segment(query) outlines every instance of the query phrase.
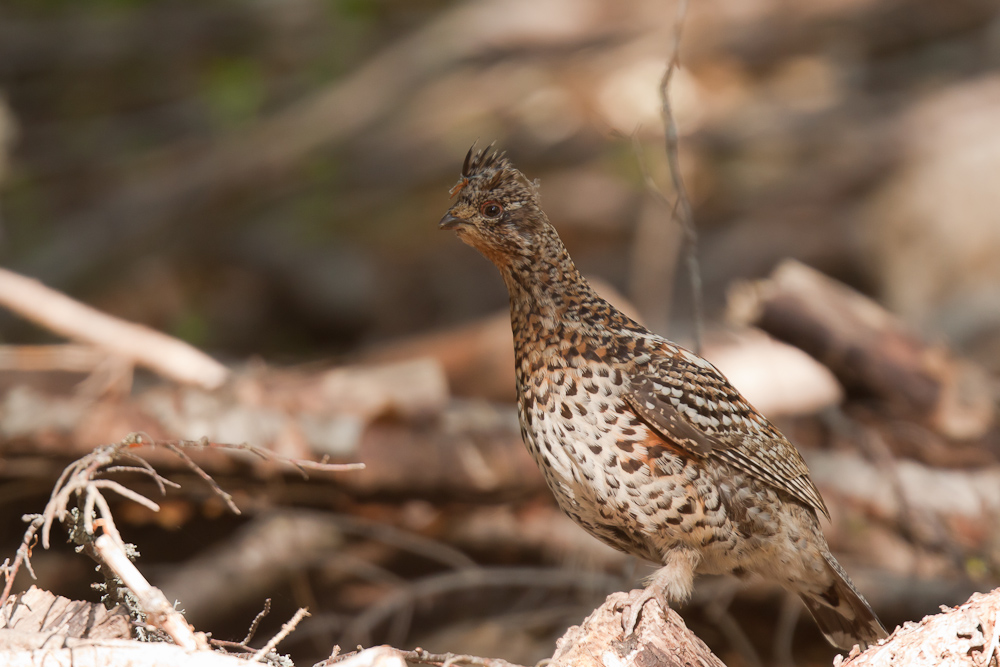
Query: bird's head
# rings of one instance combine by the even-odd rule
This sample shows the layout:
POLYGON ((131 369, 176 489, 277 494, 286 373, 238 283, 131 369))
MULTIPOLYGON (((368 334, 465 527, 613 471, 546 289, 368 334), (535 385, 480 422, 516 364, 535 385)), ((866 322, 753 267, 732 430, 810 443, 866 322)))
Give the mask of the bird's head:
POLYGON ((503 153, 494 151, 493 144, 476 152, 474 146, 469 150, 463 165, 461 178, 450 192, 455 201, 440 222, 440 228, 454 230, 463 241, 472 246, 500 267, 507 265, 515 258, 536 256, 541 243, 551 228, 540 207, 536 184, 528 180, 520 171, 513 167, 503 153))

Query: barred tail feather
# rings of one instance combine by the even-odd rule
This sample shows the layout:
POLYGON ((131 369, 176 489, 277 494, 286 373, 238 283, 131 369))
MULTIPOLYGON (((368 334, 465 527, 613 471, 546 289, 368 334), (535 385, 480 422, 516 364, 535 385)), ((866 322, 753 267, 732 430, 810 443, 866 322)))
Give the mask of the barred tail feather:
POLYGON ((863 650, 881 639, 887 637, 887 633, 869 605, 855 587, 841 566, 832 555, 826 553, 826 559, 833 582, 825 589, 819 593, 799 591, 800 597, 828 641, 837 648, 848 651, 857 643, 863 650))

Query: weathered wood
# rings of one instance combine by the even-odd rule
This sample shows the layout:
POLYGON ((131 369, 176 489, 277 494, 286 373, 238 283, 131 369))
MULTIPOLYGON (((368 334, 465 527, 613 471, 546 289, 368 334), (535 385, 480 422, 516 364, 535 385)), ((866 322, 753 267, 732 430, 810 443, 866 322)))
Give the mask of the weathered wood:
POLYGON ((669 608, 662 613, 652 601, 646 605, 633 634, 625 638, 622 627, 622 607, 628 597, 627 593, 614 593, 579 626, 572 626, 557 643, 557 649, 550 664, 559 667, 686 667, 694 665, 700 667, 726 667, 695 634, 688 629, 678 614, 669 608))
POLYGON ((834 667, 888 667, 892 665, 906 665, 910 667, 987 667, 999 663, 998 646, 1000 639, 1000 588, 986 594, 975 594, 965 604, 952 608, 943 608, 942 613, 926 617, 919 623, 907 623, 897 629, 887 640, 861 654, 851 654, 845 661, 839 658, 834 661, 834 667))
POLYGON ((926 424, 944 436, 959 439, 981 437, 993 426, 994 400, 986 374, 970 362, 957 358, 944 348, 928 344, 907 330, 897 318, 867 297, 801 263, 790 260, 781 264, 770 278, 735 289, 731 294, 729 308, 731 319, 755 326, 802 349, 829 367, 847 389, 876 396, 900 414, 926 424))
POLYGON ((108 611, 103 605, 88 602, 71 600, 33 586, 25 592, 10 598, 0 613, 0 629, 16 631, 20 633, 41 633, 96 640, 127 639, 131 638, 131 626, 127 612, 120 606, 108 611))

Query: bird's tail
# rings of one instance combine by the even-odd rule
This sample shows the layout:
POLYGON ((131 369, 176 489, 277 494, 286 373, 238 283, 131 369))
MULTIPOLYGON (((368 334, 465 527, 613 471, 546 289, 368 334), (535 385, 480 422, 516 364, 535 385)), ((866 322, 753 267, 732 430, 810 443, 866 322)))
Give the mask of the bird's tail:
POLYGON ((886 637, 887 633, 867 602, 858 591, 844 570, 833 556, 828 553, 824 555, 833 581, 827 588, 818 592, 799 591, 799 595, 828 641, 837 648, 848 651, 857 643, 863 650, 878 640, 886 637))

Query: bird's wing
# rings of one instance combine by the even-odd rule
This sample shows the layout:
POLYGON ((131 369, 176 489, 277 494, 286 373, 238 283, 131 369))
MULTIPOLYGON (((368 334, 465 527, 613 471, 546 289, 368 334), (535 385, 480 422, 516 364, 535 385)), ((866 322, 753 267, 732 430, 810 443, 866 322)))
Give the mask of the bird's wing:
POLYGON ((714 456, 788 494, 829 517, 825 504, 810 477, 807 466, 794 446, 741 396, 719 371, 703 359, 681 348, 673 348, 652 354, 650 360, 632 371, 624 398, 638 415, 662 438, 698 456, 714 456))

